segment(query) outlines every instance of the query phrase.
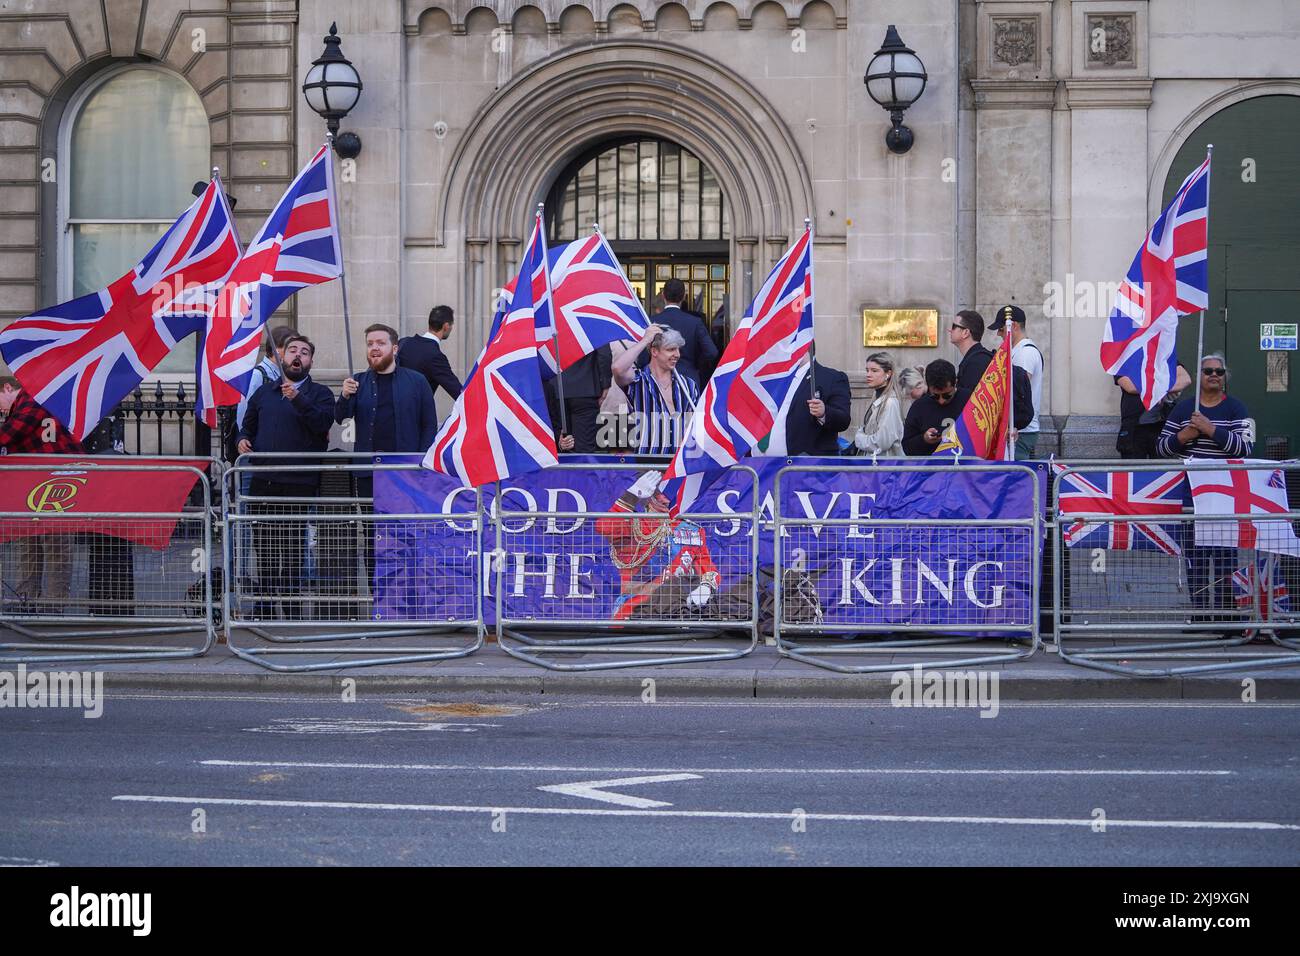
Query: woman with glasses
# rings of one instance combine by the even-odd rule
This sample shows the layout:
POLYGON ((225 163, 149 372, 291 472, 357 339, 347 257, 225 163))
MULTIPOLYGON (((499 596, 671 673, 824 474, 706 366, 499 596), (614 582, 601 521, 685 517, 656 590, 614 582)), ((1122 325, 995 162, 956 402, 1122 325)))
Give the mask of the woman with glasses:
POLYGON ((1202 358, 1199 381, 1199 410, 1193 397, 1184 398, 1175 405, 1166 421, 1158 443, 1158 453, 1162 458, 1246 458, 1252 453, 1254 440, 1254 423, 1243 403, 1227 394, 1228 369, 1221 353, 1212 353, 1202 358))
MULTIPOLYGON (((1199 379, 1199 410, 1191 397, 1180 400, 1170 413, 1160 437, 1157 450, 1162 457, 1226 459, 1248 458, 1253 451, 1254 423, 1243 403, 1226 393, 1228 372, 1222 353, 1212 353, 1202 358, 1199 379)), ((1190 525, 1183 525, 1185 537, 1184 546, 1188 587, 1193 607, 1200 611, 1204 622, 1231 622, 1238 614, 1235 604, 1232 577, 1240 562, 1240 555, 1235 548, 1195 545, 1190 525)), ((1190 505, 1190 490, 1184 502, 1190 505)))
POLYGON ((895 364, 888 352, 872 353, 868 358, 865 367, 866 384, 872 391, 872 400, 861 427, 855 432, 854 443, 857 453, 872 456, 903 457, 902 441, 903 423, 898 395, 894 380, 895 374, 895 364))

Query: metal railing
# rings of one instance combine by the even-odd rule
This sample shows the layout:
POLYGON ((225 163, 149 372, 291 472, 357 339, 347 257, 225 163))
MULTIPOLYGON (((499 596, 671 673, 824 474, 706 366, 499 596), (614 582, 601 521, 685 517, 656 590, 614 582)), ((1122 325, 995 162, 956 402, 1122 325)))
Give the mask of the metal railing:
POLYGON ((1040 647, 1039 592, 1042 531, 1038 476, 1030 466, 1011 464, 887 465, 843 468, 790 465, 777 473, 774 495, 774 631, 780 655, 842 673, 893 672, 901 667, 966 666, 1025 660, 1040 647), (918 475, 922 480, 916 490, 932 497, 913 504, 913 512, 942 501, 944 485, 956 479, 993 474, 1016 475, 1017 517, 946 517, 940 514, 911 518, 819 517, 788 513, 788 496, 798 497, 812 476, 836 475, 838 492, 873 496, 881 490, 876 476, 918 475), (1020 642, 1013 650, 974 653, 971 643, 999 638, 1020 642), (882 655, 909 657, 905 663, 842 663, 845 656, 882 655), (910 660, 930 654, 952 655, 956 658, 910 660), (901 633, 917 636, 896 638, 882 636, 901 633))
POLYGON ((66 455, 60 464, 22 463, 23 456, 7 456, 0 460, 0 479, 22 495, 28 510, 0 512, 0 628, 28 640, 0 643, 0 658, 7 663, 52 663, 70 661, 153 660, 202 656, 215 640, 219 600, 214 582, 215 533, 209 474, 220 467, 213 461, 131 464, 122 459, 96 460, 66 455), (92 490, 117 478, 158 485, 162 476, 174 476, 180 488, 176 511, 114 510, 79 508, 77 498, 97 493, 101 502, 107 492, 92 490), (176 635, 173 643, 123 643, 124 639, 154 638, 176 635), (181 638, 197 633, 198 642, 181 638))
POLYGON ((752 512, 728 513, 693 512, 675 517, 651 507, 649 498, 638 500, 629 489, 647 469, 641 464, 581 464, 547 468, 550 478, 578 473, 601 476, 610 503, 581 510, 509 508, 510 484, 497 487, 490 512, 495 542, 493 600, 498 644, 511 656, 552 670, 581 671, 730 660, 748 656, 758 644, 758 478, 748 466, 734 469, 751 487, 752 512), (740 647, 711 643, 729 633, 743 636, 740 647), (591 656, 602 659, 556 661, 549 657, 591 656), (540 595, 526 585, 530 578, 543 581, 540 595))
POLYGON ((1244 472, 1275 471, 1284 475, 1300 468, 1297 463, 1208 461, 1141 464, 1132 461, 1074 462, 1057 470, 1052 482, 1053 626, 1062 659, 1070 663, 1133 677, 1159 677, 1300 664, 1296 639, 1276 633, 1281 626, 1300 626, 1300 615, 1282 606, 1280 585, 1300 571, 1300 558, 1273 552, 1294 549, 1294 526, 1300 515, 1293 507, 1285 513, 1196 514, 1184 506, 1159 515, 1102 513, 1062 508, 1060 485, 1073 476, 1104 471, 1114 475, 1184 475, 1192 471, 1244 472), (1246 523, 1255 529, 1258 548, 1241 548, 1207 543, 1206 539, 1235 540, 1236 531, 1246 523), (1244 645, 1263 640, 1273 648, 1245 651, 1244 645))
POLYGON ((240 657, 275 671, 303 671, 435 661, 467 656, 482 646, 484 638, 481 561, 466 561, 455 575, 419 543, 434 529, 445 539, 453 537, 466 554, 482 550, 481 499, 473 492, 474 509, 464 514, 375 513, 372 497, 356 487, 381 472, 420 472, 420 465, 383 463, 382 456, 342 453, 285 455, 255 453, 242 456, 226 475, 226 548, 225 635, 230 650, 240 657), (423 644, 392 646, 390 639, 428 639, 423 644), (265 643, 245 646, 236 639, 243 632, 265 643), (404 554, 395 571, 389 556, 397 550, 404 554), (435 609, 425 598, 435 590, 441 598, 435 609), (291 663, 273 663, 271 657, 306 658, 291 663))

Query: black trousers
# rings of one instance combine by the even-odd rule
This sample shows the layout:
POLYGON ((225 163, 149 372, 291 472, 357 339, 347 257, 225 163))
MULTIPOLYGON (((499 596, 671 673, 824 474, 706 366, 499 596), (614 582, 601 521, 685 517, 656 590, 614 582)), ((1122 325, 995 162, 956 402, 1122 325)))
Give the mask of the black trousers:
MULTIPOLYGON (((279 605, 282 617, 287 620, 298 620, 303 618, 305 582, 304 568, 306 521, 278 521, 257 521, 253 523, 253 542, 257 557, 259 582, 258 593, 262 600, 279 605)), ((317 497, 317 486, 285 483, 255 478, 250 482, 250 497, 317 497)), ((300 514, 305 508, 301 504, 284 505, 255 501, 250 504, 250 512, 255 515, 300 514)))
MULTIPOLYGON (((567 434, 574 436, 575 444, 571 454, 593 454, 615 451, 611 448, 599 448, 597 441, 600 402, 598 397, 566 397, 564 404, 567 428, 567 434)), ((553 429, 557 437, 561 432, 561 418, 559 412, 559 403, 552 392, 548 391, 548 410, 551 416, 553 429)))

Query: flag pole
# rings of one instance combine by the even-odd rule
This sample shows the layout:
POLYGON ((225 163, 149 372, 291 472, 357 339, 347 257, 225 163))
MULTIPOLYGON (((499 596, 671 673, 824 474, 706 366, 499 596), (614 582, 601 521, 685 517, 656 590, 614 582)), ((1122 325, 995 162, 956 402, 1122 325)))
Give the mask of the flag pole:
POLYGON ((339 237, 338 244, 342 305, 343 309, 342 320, 346 360, 348 368, 347 377, 352 377, 354 370, 353 356, 350 335, 349 306, 341 234, 341 215, 335 194, 334 175, 334 133, 329 131, 326 138, 326 145, 331 154, 327 166, 327 186, 330 203, 335 213, 339 237))
MULTIPOLYGON (((1201 368, 1203 360, 1205 309, 1201 309, 1198 314, 1198 338, 1196 367, 1197 371, 1194 383, 1194 413, 1200 413, 1201 373, 1201 368)), ((1207 171, 1206 194, 1207 284, 1207 306, 1208 302, 1208 236, 1209 218, 1210 178, 1209 174, 1212 170, 1212 160, 1213 144, 1207 144, 1207 160, 1211 165, 1207 171)))
MULTIPOLYGON (((816 351, 815 336, 815 324, 814 322, 813 335, 809 350, 810 372, 810 398, 818 398, 815 368, 816 364, 815 355, 816 351)), ((809 272, 812 273, 812 259, 811 252, 812 238, 811 231, 812 227, 811 219, 806 217, 804 221, 805 231, 809 237, 809 272)), ((810 275, 809 283, 811 288, 812 279, 810 275)))
MULTIPOLYGON (((239 235, 236 221, 221 176, 219 166, 214 165, 211 169, 211 180, 218 184, 218 193, 224 206, 236 246, 242 257, 244 250, 244 245, 239 235)), ((234 302, 229 299, 234 290, 228 290, 224 281, 221 288, 218 292, 218 297, 227 296, 226 307, 230 315, 234 315, 234 302)), ((283 380, 283 368, 277 352, 273 350, 279 369, 283 380)), ((218 414, 215 404, 210 412, 215 416, 218 414)), ((201 400, 201 389, 195 388, 200 397, 196 400, 201 400)), ((215 309, 220 307, 219 301, 213 304, 215 309)), ((215 418, 216 425, 220 426, 220 419, 215 418)), ((206 346, 206 336, 203 344, 206 346)), ((215 395, 212 397, 215 403, 215 395)))
POLYGON ((1006 348, 1007 376, 1007 391, 1004 401, 1005 433, 1005 440, 1004 461, 1014 461, 1014 443, 1011 436, 1012 428, 1014 421, 1014 369, 1011 359, 1011 322, 1008 318, 1004 326, 1006 332, 1002 348, 1006 348))
POLYGON ((542 266, 546 287, 547 298, 550 304, 550 317, 553 347, 552 352, 555 358, 556 370, 555 376, 557 400, 560 417, 560 437, 568 434, 567 412, 563 386, 562 372, 560 368, 558 335, 559 327, 551 286, 551 281, 544 230, 544 203, 538 202, 536 206, 536 218, 535 227, 537 231, 541 248, 542 266))

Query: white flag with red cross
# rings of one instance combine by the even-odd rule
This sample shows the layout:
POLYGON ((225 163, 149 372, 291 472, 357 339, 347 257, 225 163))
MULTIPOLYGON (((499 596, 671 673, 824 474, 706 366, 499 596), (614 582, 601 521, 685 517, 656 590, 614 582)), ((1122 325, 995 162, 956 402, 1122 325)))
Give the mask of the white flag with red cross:
MULTIPOLYGON (((1194 512, 1198 515, 1263 514, 1286 515, 1289 511, 1284 470, 1272 462, 1248 460, 1226 460, 1225 465, 1275 465, 1270 468, 1210 470, 1189 470, 1187 476, 1191 490, 1194 512)), ((1288 519, 1268 520, 1208 521, 1195 523, 1195 545, 1254 549, 1276 553, 1300 556, 1300 543, 1288 519)))

